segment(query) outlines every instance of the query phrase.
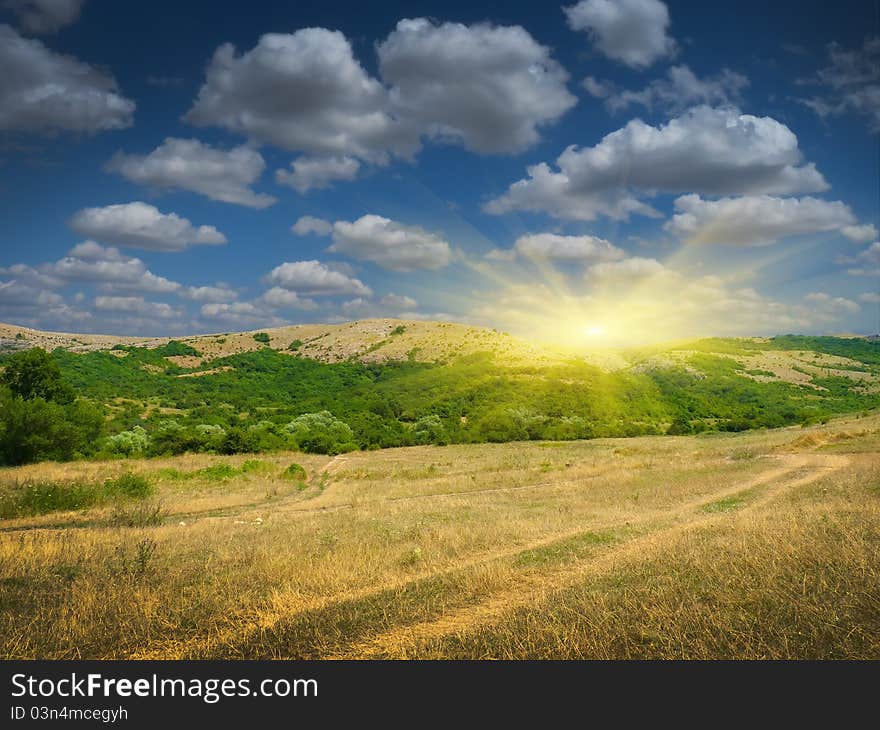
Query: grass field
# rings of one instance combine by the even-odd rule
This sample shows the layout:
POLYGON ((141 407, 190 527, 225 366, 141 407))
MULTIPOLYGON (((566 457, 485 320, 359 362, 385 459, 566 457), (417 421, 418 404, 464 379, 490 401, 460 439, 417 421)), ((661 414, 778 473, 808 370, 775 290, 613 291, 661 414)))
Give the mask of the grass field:
POLYGON ((880 415, 834 419, 829 425, 734 434, 401 448, 331 457, 293 453, 250 456, 193 455, 161 459, 36 465, 0 470, 0 498, 8 516, 0 521, 0 657, 18 658, 880 658, 880 415), (55 511, 52 499, 65 484, 97 497, 73 511, 55 511), (130 472, 146 477, 150 489, 125 494, 106 486, 130 472))

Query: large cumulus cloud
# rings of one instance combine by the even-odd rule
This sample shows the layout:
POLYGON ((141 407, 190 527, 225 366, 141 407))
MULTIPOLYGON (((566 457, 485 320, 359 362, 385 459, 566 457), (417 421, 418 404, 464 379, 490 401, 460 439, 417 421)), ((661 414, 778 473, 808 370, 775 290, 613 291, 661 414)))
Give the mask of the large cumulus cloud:
POLYGON ((852 227, 856 220, 849 206, 840 201, 825 201, 813 197, 793 198, 782 198, 766 195, 706 200, 697 195, 691 194, 678 198, 675 202, 676 213, 664 228, 688 243, 757 246, 767 245, 789 236, 846 229, 852 227))
POLYGON ((605 56, 637 69, 645 68, 662 58, 673 55, 676 51, 676 43, 668 32, 670 20, 667 5, 659 0, 582 0, 575 5, 563 9, 570 27, 574 30, 586 31, 596 49, 605 56))
POLYGON ((181 251, 192 245, 215 245, 227 243, 226 237, 214 227, 209 225, 194 226, 189 220, 174 213, 163 214, 156 207, 139 201, 82 209, 74 215, 69 224, 77 232, 95 240, 120 246, 170 252, 181 251))
POLYGON ((597 145, 588 148, 568 147, 556 161, 557 171, 545 162, 528 168, 529 177, 512 184, 506 193, 487 204, 486 211, 498 214, 516 210, 543 211, 559 218, 590 221, 601 215, 620 220, 634 213, 658 217, 658 212, 643 199, 659 193, 740 194, 786 194, 827 190, 828 184, 812 163, 804 164, 796 136, 788 127, 772 118, 742 114, 736 109, 698 106, 660 126, 652 126, 636 118, 622 128, 605 136, 597 145))
POLYGON ((195 139, 166 138, 162 144, 147 155, 117 153, 105 166, 108 171, 115 172, 134 182, 161 190, 168 189, 179 189, 193 191, 214 200, 256 208, 266 208, 277 201, 273 196, 255 193, 250 187, 261 175, 265 167, 265 162, 259 152, 244 145, 227 150, 214 148, 195 139))
POLYGON ((135 103, 118 93, 118 87, 113 77, 71 56, 54 53, 38 40, 24 38, 8 25, 0 25, 0 116, 0 131, 18 131, 41 133, 56 131, 93 132, 131 127, 135 103))
POLYGON ((440 23, 418 18, 401 20, 387 38, 376 45, 380 77, 372 77, 354 55, 350 42, 341 32, 320 28, 305 28, 289 34, 273 33, 262 36, 254 48, 241 52, 228 43, 219 47, 208 65, 205 81, 185 120, 194 125, 223 127, 257 142, 300 154, 288 170, 277 170, 276 180, 303 193, 356 177, 363 163, 384 165, 394 158, 412 159, 425 139, 459 145, 481 154, 509 153, 523 150, 539 141, 541 128, 556 121, 578 101, 567 89, 568 73, 523 27, 479 24, 440 23))
POLYGON ((263 35, 253 49, 239 54, 232 44, 224 44, 217 49, 207 69, 205 82, 185 119, 198 126, 219 126, 283 149, 318 155, 352 155, 376 161, 386 160, 389 151, 409 155, 417 148, 416 140, 403 129, 388 112, 387 92, 380 82, 371 77, 354 57, 349 41, 341 32, 318 28, 305 28, 290 34, 271 33, 263 35))
POLYGON ((437 24, 424 18, 401 20, 386 40, 377 46, 382 77, 391 87, 391 96, 396 114, 428 137, 460 144, 479 153, 497 153, 523 150, 539 140, 539 126, 553 122, 575 105, 576 99, 566 88, 568 74, 550 55, 550 49, 537 43, 521 26, 496 26, 486 23, 469 26, 458 23, 437 24))

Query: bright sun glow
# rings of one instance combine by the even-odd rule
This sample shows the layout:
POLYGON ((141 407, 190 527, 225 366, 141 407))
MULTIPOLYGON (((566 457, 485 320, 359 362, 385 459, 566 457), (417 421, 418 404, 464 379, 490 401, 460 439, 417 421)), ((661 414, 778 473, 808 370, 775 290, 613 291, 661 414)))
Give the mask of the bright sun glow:
POLYGON ((603 327, 596 325, 588 325, 585 329, 586 334, 591 337, 598 337, 603 335, 605 331, 603 327))

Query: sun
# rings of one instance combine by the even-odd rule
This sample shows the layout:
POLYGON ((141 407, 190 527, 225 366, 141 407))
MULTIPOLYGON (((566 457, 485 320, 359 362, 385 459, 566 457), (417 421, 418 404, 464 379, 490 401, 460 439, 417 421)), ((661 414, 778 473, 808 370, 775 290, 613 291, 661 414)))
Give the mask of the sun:
POLYGON ((590 324, 584 328, 584 333, 589 337, 600 337, 605 334, 605 330, 602 326, 594 324, 590 324))

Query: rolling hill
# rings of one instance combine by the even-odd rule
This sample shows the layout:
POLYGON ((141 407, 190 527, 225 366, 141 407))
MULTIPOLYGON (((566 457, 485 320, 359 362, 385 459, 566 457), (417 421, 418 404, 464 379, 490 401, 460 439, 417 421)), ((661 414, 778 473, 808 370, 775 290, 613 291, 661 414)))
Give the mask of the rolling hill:
MULTIPOLYGON (((869 385, 878 381, 869 373, 859 375, 863 365, 855 360, 818 349, 795 350, 774 337, 684 341, 642 349, 567 349, 536 344, 497 330, 456 323, 385 318, 361 320, 336 324, 304 324, 259 330, 178 337, 155 338, 50 332, 0 323, 0 353, 32 347, 81 353, 131 346, 153 349, 180 342, 199 351, 199 356, 168 356, 168 362, 198 371, 208 370, 212 361, 234 355, 261 350, 265 347, 326 363, 335 363, 354 360, 364 363, 382 363, 393 361, 444 363, 477 353, 490 353, 495 362, 502 365, 548 366, 576 360, 594 365, 607 372, 631 368, 635 370, 687 366, 687 359, 697 351, 728 354, 745 367, 745 372, 757 380, 780 380, 797 384, 810 384, 813 375, 833 374, 869 385), (264 332, 269 338, 264 344, 253 336, 264 332)), ((847 351, 846 341, 877 346, 878 336, 841 335, 831 338, 809 338, 810 342, 841 340, 841 351, 847 351)))
POLYGON ((369 319, 339 324, 304 324, 261 330, 171 338, 147 338, 44 332, 0 323, 0 350, 31 345, 51 349, 59 347, 72 352, 85 352, 110 349, 119 345, 133 345, 149 348, 160 347, 175 339, 200 351, 204 359, 214 359, 262 349, 265 344, 253 338, 256 333, 265 333, 269 338, 268 346, 280 351, 289 351, 292 343, 297 342, 296 351, 298 355, 327 363, 332 363, 355 359, 365 363, 412 359, 425 362, 445 361, 480 351, 489 351, 501 361, 513 363, 526 362, 544 364, 561 361, 561 354, 498 331, 456 323, 386 319, 369 319))
POLYGON ((747 430, 820 422, 835 414, 866 411, 880 406, 880 342, 871 338, 794 336, 730 339, 711 338, 628 350, 567 351, 533 344, 502 332, 457 323, 377 319, 337 324, 300 325, 257 331, 154 339, 44 332, 0 324, 0 365, 20 351, 38 347, 51 351, 64 377, 84 402, 92 402, 104 412, 105 436, 91 444, 89 453, 134 455, 210 451, 233 453, 291 448, 323 453, 424 444, 555 440, 747 430))

